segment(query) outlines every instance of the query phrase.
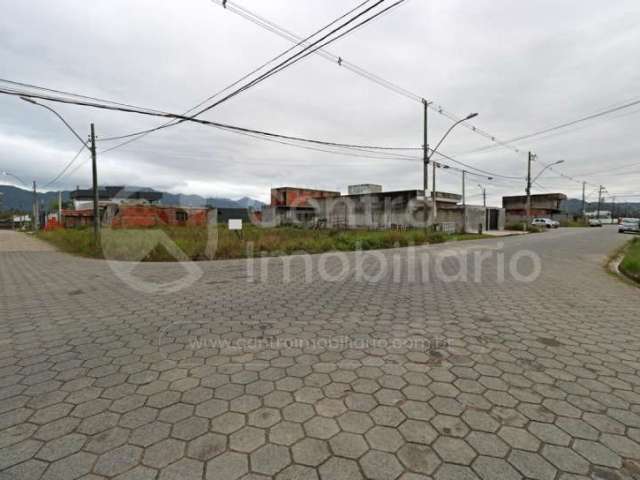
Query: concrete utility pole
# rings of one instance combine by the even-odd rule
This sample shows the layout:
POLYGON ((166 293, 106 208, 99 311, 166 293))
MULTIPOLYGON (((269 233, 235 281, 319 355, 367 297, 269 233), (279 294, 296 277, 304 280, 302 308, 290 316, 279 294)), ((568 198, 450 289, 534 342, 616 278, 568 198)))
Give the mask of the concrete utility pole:
POLYGON ((437 216, 436 193, 436 163, 435 160, 432 164, 432 201, 432 223, 434 226, 437 222, 437 216))
POLYGON ((62 222, 62 191, 59 191, 58 194, 58 223, 61 224, 62 222))
POLYGON ((462 170, 462 205, 465 206, 466 206, 465 183, 465 179, 466 171, 464 170, 462 170))
POLYGON ((585 218, 586 211, 585 210, 585 191, 586 183, 584 180, 582 183, 582 217, 585 218))
POLYGON ((426 205, 426 200, 428 189, 428 168, 429 164, 428 139, 428 103, 426 99, 422 99, 423 107, 423 187, 425 199, 425 207, 426 205))
POLYGON ((38 231, 38 212, 37 193, 36 182, 34 179, 33 183, 33 187, 32 210, 32 227, 34 231, 38 231))
POLYGON ((526 197, 526 209, 527 225, 530 221, 531 199, 531 164, 533 156, 531 152, 528 152, 528 161, 527 174, 526 197))
POLYGON ((596 218, 599 219, 600 217, 600 210, 602 198, 602 194, 604 187, 601 185, 600 184, 598 195, 597 215, 596 218))
POLYGON ((483 207, 487 208, 486 207, 486 189, 484 186, 480 185, 477 186, 481 189, 483 198, 483 207))
POLYGON ((94 124, 91 123, 90 130, 91 130, 90 139, 91 144, 90 147, 92 159, 92 165, 93 197, 94 201, 93 203, 94 225, 94 237, 97 242, 100 227, 99 208, 99 194, 98 190, 97 167, 95 136, 94 124))

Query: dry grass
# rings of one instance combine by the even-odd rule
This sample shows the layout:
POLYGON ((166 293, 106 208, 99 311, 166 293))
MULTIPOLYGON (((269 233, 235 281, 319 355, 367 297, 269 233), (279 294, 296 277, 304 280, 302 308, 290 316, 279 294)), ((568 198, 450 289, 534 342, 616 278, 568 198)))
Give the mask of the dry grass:
POLYGON ((148 229, 103 229, 99 243, 94 243, 92 229, 61 229, 37 234, 40 238, 51 243, 64 252, 94 258, 143 261, 171 261, 187 259, 193 260, 242 258, 252 255, 280 255, 302 253, 320 253, 330 251, 346 251, 378 249, 440 243, 447 241, 482 238, 484 236, 473 234, 450 235, 417 229, 403 231, 335 230, 315 230, 288 227, 272 228, 245 227, 241 237, 234 231, 230 231, 224 226, 218 226, 210 235, 206 227, 171 227, 148 229))

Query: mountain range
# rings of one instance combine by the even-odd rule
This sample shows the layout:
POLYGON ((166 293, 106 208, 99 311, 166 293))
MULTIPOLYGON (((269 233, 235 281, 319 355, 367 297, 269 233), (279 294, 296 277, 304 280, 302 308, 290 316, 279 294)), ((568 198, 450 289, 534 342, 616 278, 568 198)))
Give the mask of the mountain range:
MULTIPOLYGON (((261 209, 265 204, 257 200, 248 197, 244 197, 237 200, 219 197, 204 197, 197 195, 192 195, 175 194, 161 191, 162 195, 161 203, 167 205, 204 206, 211 206, 221 208, 244 208, 251 207, 257 209, 261 209)), ((0 210, 9 210, 29 212, 32 208, 33 195, 32 191, 8 185, 0 185, 0 210)), ((50 192, 37 192, 38 201, 47 208, 54 203, 57 203, 58 192, 52 191, 50 192)), ((63 203, 69 201, 71 191, 62 191, 63 203)), ((128 187, 127 190, 133 190, 156 191, 149 188, 144 188, 128 187)))

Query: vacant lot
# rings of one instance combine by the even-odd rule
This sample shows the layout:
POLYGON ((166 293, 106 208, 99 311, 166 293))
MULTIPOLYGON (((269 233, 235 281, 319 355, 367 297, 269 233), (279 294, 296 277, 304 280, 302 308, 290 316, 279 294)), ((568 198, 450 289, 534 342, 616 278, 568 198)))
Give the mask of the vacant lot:
POLYGON ((222 226, 209 230, 204 227, 168 227, 160 229, 103 229, 99 243, 94 243, 92 229, 64 229, 39 233, 40 237, 66 252, 94 258, 107 258, 123 260, 154 261, 169 261, 188 258, 194 260, 241 258, 261 254, 277 255, 301 253, 320 253, 330 251, 345 251, 378 249, 437 243, 456 240, 482 238, 479 234, 450 235, 417 229, 402 231, 378 231, 356 230, 345 231, 325 230, 314 230, 288 227, 278 228, 261 228, 250 226, 244 229, 241 235, 222 226))

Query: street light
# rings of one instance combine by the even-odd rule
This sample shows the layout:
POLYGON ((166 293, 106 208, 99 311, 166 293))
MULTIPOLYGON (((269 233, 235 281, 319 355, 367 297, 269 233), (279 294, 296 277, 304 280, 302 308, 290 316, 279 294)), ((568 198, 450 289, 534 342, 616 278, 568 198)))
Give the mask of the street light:
POLYGON ((81 137, 62 116, 56 111, 52 108, 46 105, 39 103, 32 99, 24 96, 20 96, 20 99, 31 104, 39 106, 48 110, 58 117, 64 124, 74 135, 78 139, 82 145, 87 146, 87 142, 82 139, 81 137))
POLYGON ((470 174, 479 177, 485 178, 490 181, 493 180, 493 177, 489 176, 486 177, 482 175, 472 172, 467 171, 463 169, 462 172, 462 203, 463 207, 466 206, 465 191, 465 178, 466 174, 470 174))
MULTIPOLYGON (((94 229, 94 235, 96 242, 98 238, 100 224, 99 213, 99 200, 97 174, 96 151, 94 126, 93 122, 90 127, 90 143, 82 139, 82 138, 60 114, 52 108, 46 105, 37 102, 31 98, 24 96, 19 97, 24 101, 48 110, 58 117, 80 142, 84 148, 88 148, 91 152, 92 158, 92 181, 93 199, 94 229)), ((34 183, 34 191, 35 189, 35 181, 34 183)))
POLYGON ((551 167, 565 162, 565 160, 559 160, 551 164, 546 165, 538 174, 532 181, 532 183, 536 181, 545 171, 551 167))
POLYGON ((19 177, 9 172, 5 171, 0 171, 0 174, 4 175, 2 176, 7 176, 12 177, 17 180, 22 184, 26 186, 27 186, 26 182, 25 182, 19 177))
POLYGON ((481 190, 483 197, 483 205, 486 209, 486 189, 483 185, 479 184, 478 185, 478 186, 481 190))
MULTIPOLYGON (((478 113, 471 113, 464 118, 455 122, 449 128, 445 133, 440 140, 427 156, 427 164, 430 162, 433 156, 446 138, 456 126, 479 115, 478 113)), ((437 219, 436 192, 436 166, 440 166, 433 162, 432 185, 432 224, 435 224, 437 219)), ((425 212, 426 210, 426 201, 425 203, 425 212)), ((425 172, 427 171, 425 165, 425 172)), ((425 189, 426 191, 426 184, 425 189)))

